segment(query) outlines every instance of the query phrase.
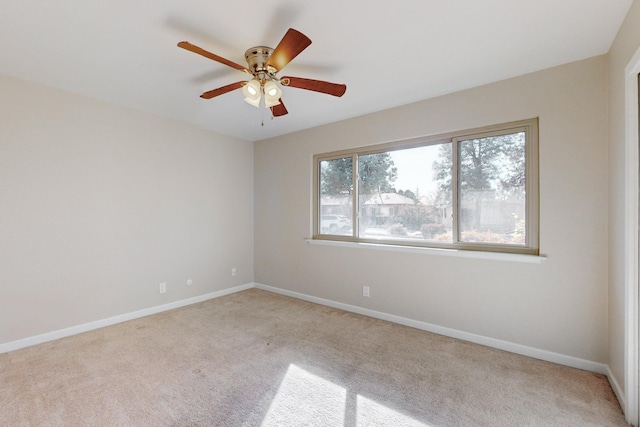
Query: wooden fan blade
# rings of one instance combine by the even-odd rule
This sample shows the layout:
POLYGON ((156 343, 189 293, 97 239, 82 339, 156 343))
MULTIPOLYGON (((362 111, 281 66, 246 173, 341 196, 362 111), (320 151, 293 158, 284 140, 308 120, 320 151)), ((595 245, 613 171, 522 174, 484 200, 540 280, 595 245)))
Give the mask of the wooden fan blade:
POLYGON ((280 83, 284 86, 299 88, 318 92, 328 94, 333 96, 340 97, 346 92, 346 85, 317 80, 288 76, 280 78, 280 83))
POLYGON ((282 116, 288 114, 288 112, 282 101, 282 99, 279 99, 280 102, 281 103, 275 106, 271 107, 270 106, 273 116, 276 117, 282 116))
POLYGON ((199 97, 206 99, 210 99, 212 98, 240 88, 244 86, 248 82, 244 81, 240 81, 209 91, 205 92, 199 97))
POLYGON ((290 28, 276 47, 266 63, 266 67, 273 67, 277 71, 279 71, 287 65, 292 60, 312 43, 309 38, 297 30, 290 28))
POLYGON ((177 46, 208 58, 238 70, 246 72, 250 74, 249 70, 246 67, 212 53, 205 50, 186 41, 181 41, 183 42, 179 42, 177 46))

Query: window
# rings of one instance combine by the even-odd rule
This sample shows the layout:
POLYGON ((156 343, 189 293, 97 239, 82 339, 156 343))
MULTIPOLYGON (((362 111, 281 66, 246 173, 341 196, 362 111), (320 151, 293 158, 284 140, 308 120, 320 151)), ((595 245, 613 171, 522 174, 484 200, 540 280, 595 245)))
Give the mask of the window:
POLYGON ((355 242, 531 254, 538 254, 538 160, 537 119, 528 120, 432 137, 421 138, 314 156, 314 239, 337 240, 355 242))

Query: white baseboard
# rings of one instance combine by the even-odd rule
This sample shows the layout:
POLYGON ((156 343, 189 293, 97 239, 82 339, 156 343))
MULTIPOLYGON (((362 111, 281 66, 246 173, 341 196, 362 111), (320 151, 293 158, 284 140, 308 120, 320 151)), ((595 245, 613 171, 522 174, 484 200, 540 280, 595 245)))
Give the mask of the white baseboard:
POLYGON ((627 404, 626 397, 623 389, 618 382, 616 378, 613 374, 609 366, 607 364, 607 372, 606 374, 609 380, 609 382, 621 406, 624 413, 626 414, 626 410, 627 404))
POLYGON ((0 354, 43 343, 112 325, 166 311, 205 301, 249 289, 253 288, 254 284, 251 283, 190 298, 140 310, 67 328, 46 333, 10 342, 2 344, 0 344, 0 354))
POLYGON ((87 323, 30 337, 6 343, 0 345, 0 354, 43 343, 135 319, 178 308, 231 294, 249 289, 256 288, 278 294, 371 317, 462 340, 471 342, 514 353, 571 367, 599 373, 607 376, 620 403, 624 408, 625 398, 624 393, 610 369, 608 365, 522 345, 453 329, 347 304, 308 295, 258 283, 251 283, 218 291, 195 297, 87 323))
MULTIPOLYGON (((608 365, 557 353, 535 348, 475 334, 402 317, 312 296, 258 283, 254 283, 256 288, 283 295, 371 317, 450 337, 510 352, 575 368, 589 371, 606 375, 615 382, 615 378, 611 375, 608 365)), ((613 389, 620 400, 621 396, 619 386, 617 392, 612 382, 613 389)))

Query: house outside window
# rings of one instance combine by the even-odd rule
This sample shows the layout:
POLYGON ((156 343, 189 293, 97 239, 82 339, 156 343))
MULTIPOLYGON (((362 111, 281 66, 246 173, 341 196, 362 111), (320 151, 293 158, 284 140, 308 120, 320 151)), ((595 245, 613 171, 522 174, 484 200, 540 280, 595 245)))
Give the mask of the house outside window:
POLYGON ((395 245, 532 254, 538 254, 538 119, 532 119, 494 126, 396 142, 314 156, 314 239, 334 240, 395 245))

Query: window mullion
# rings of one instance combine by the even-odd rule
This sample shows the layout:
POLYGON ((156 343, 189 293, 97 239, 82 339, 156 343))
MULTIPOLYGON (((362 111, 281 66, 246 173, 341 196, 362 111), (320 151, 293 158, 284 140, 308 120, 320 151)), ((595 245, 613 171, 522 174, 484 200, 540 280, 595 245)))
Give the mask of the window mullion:
POLYGON ((539 156, 537 140, 538 140, 538 131, 537 126, 527 125, 526 132, 525 171, 526 175, 525 181, 526 183, 526 238, 525 245, 529 247, 539 248, 539 156))
POLYGON ((458 165, 459 161, 459 144, 457 139, 453 138, 451 143, 452 147, 451 151, 452 155, 451 180, 452 184, 451 192, 452 202, 452 243, 460 243, 459 226, 459 202, 458 198, 459 180, 459 169, 458 165))
POLYGON ((358 184, 359 176, 358 154, 354 152, 352 159, 352 189, 352 236, 355 240, 359 235, 359 188, 358 184))

